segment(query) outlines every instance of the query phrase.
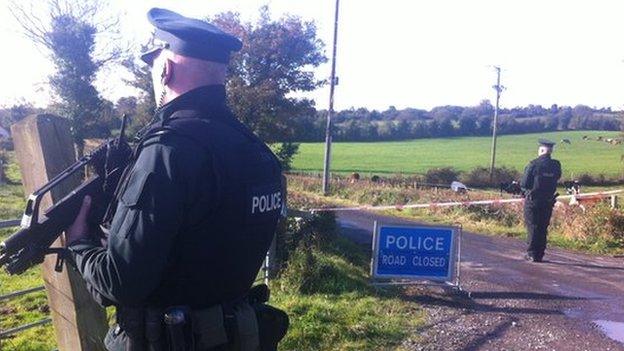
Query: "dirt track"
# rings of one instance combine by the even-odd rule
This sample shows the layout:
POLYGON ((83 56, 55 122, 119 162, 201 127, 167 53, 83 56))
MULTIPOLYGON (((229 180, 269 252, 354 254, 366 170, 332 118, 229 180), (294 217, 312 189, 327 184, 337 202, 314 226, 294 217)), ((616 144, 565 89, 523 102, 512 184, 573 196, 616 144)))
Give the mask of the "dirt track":
MULTIPOLYGON (((464 232, 462 246, 462 286, 471 293, 471 299, 450 295, 438 289, 415 287, 407 289, 406 298, 421 302, 428 312, 429 318, 427 325, 413 332, 414 336, 403 345, 409 350, 624 350, 624 258, 617 258, 586 255, 558 249, 548 248, 544 263, 530 263, 521 259, 525 244, 517 239, 488 236, 464 232)), ((370 245, 374 219, 384 223, 407 224, 416 222, 364 212, 342 212, 338 217, 342 234, 360 243, 370 245)))

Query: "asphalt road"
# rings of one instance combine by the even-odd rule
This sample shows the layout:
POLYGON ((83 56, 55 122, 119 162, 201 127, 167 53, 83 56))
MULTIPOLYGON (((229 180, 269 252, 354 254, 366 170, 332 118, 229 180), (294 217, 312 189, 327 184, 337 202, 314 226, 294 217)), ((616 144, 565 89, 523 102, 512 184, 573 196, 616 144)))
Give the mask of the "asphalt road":
MULTIPOLYGON (((426 326, 413 331, 414 336, 405 345, 408 349, 423 350, 624 350, 624 258, 587 255, 554 248, 548 248, 544 263, 530 263, 522 259, 525 243, 516 239, 483 235, 464 232, 462 244, 462 256, 461 273, 463 288, 471 292, 471 299, 464 298, 440 291, 416 287, 406 289, 406 298, 422 303, 429 315, 429 321, 426 326)), ((374 219, 383 223, 402 224, 413 224, 417 222, 360 211, 339 213, 338 218, 342 235, 365 245, 370 245, 374 219)))

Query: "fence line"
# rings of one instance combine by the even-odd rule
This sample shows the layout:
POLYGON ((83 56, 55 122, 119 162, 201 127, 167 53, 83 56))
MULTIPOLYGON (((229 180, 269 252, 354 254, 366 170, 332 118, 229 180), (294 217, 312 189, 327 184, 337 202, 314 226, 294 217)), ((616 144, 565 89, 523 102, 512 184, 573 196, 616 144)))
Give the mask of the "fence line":
POLYGON ((0 229, 14 227, 19 226, 21 223, 21 219, 17 219, 13 220, 10 220, 0 221, 0 229))
POLYGON ((40 291, 45 289, 45 287, 43 286, 39 286, 37 287, 31 288, 19 291, 12 292, 5 295, 0 295, 0 301, 5 300, 11 299, 16 297, 40 291))
MULTIPOLYGON (((9 336, 20 332, 29 329, 52 322, 50 318, 46 318, 41 320, 23 325, 8 329, 4 330, 0 330, 0 341, 5 338, 9 336)), ((25 295, 44 290, 45 289, 44 285, 32 288, 26 289, 19 291, 12 292, 8 294, 0 296, 0 301, 12 299, 20 296, 25 295)))
MULTIPOLYGON (((454 207, 455 206, 486 205, 497 205, 511 203, 520 203, 524 201, 524 198, 511 198, 507 199, 482 200, 468 201, 462 201, 440 202, 397 205, 382 205, 378 206, 368 205, 364 205, 349 207, 329 207, 313 208, 308 211, 312 212, 330 212, 353 211, 359 211, 363 210, 370 211, 397 210, 419 208, 454 207)), ((616 189, 618 190, 570 195, 562 195, 557 197, 557 200, 574 199, 579 200, 601 198, 614 198, 619 194, 624 192, 624 189, 616 189)), ((613 200, 614 208, 618 201, 613 200)))
MULTIPOLYGON (((0 341, 10 336, 18 333, 22 331, 27 330, 39 326, 50 323, 52 321, 51 318, 46 318, 41 320, 30 323, 12 328, 4 330, 0 330, 0 341)), ((29 294, 40 291, 45 289, 44 285, 13 292, 0 296, 0 301, 13 299, 20 296, 29 294)), ((18 226, 22 223, 20 219, 16 219, 14 220, 10 220, 0 221, 0 229, 5 228, 9 228, 18 226)))
POLYGON ((17 333, 22 331, 36 327, 42 325, 50 323, 52 320, 51 318, 47 318, 41 320, 24 325, 9 329, 2 331, 0 331, 0 339, 6 338, 6 337, 17 333))

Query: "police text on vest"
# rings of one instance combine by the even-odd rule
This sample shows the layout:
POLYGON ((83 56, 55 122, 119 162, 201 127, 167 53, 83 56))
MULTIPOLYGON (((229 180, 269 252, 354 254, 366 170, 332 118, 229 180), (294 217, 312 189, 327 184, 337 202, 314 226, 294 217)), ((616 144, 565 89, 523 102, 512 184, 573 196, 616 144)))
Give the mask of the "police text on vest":
POLYGON ((274 193, 265 195, 253 196, 252 201, 252 214, 255 214, 257 210, 260 213, 264 213, 270 211, 281 209, 282 206, 281 193, 280 191, 274 193))

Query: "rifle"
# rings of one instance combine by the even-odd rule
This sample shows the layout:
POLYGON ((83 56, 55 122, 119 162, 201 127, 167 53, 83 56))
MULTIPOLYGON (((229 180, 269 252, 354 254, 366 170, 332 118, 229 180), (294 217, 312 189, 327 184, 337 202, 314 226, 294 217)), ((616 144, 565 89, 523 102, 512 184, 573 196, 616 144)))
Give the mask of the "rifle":
POLYGON ((21 220, 21 229, 12 235, 0 244, 0 267, 5 266, 5 270, 11 275, 20 274, 29 268, 42 262, 45 256, 49 254, 57 254, 55 269, 59 273, 67 254, 66 248, 54 248, 50 247, 66 228, 72 224, 79 211, 84 197, 89 194, 93 200, 88 220, 90 227, 101 224, 114 197, 116 189, 130 158, 131 150, 124 136, 127 118, 124 114, 119 136, 107 141, 88 154, 82 157, 40 188, 34 191, 28 198, 25 210, 21 220), (86 180, 55 204, 44 211, 42 216, 40 207, 43 197, 62 182, 86 167, 91 167, 95 170, 95 174, 86 180))

